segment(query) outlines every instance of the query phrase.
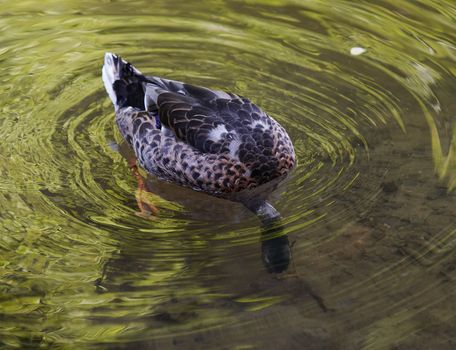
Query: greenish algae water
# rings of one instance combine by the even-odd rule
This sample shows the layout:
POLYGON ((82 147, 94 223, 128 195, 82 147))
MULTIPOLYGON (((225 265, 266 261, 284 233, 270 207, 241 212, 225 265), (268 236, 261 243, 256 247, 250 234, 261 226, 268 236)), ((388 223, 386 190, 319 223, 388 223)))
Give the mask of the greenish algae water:
POLYGON ((23 0, 0 2, 0 160, 0 349, 455 349, 456 343, 456 9, 454 0, 310 1, 189 1, 23 0), (290 243, 293 259, 286 273, 269 274, 261 262, 262 230, 257 219, 240 206, 150 179, 160 213, 154 221, 136 216, 135 181, 115 143, 121 143, 112 108, 101 82, 101 67, 105 51, 120 53, 144 72, 233 92, 250 97, 284 125, 295 143, 299 164, 292 177, 276 191, 271 200, 283 216, 284 231, 290 243))

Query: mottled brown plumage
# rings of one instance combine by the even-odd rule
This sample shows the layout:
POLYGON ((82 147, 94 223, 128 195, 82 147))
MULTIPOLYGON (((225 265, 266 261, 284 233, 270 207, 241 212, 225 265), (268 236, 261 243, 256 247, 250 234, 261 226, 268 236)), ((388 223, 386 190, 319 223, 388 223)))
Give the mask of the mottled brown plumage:
POLYGON ((116 109, 116 119, 120 132, 127 142, 131 144, 142 167, 159 178, 212 194, 222 196, 255 188, 276 179, 280 180, 286 177, 295 165, 295 153, 290 139, 283 127, 249 100, 235 94, 212 90, 166 79, 144 76, 138 70, 116 55, 106 53, 103 71, 103 81, 116 109))

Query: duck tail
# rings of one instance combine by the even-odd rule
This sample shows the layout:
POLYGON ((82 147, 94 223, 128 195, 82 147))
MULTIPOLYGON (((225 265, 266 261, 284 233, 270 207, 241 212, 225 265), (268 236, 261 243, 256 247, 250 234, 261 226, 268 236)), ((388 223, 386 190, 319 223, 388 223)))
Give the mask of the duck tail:
POLYGON ((139 70, 124 60, 119 56, 112 53, 106 53, 102 70, 102 78, 107 92, 116 110, 130 106, 144 110, 144 91, 142 82, 146 80, 139 70))

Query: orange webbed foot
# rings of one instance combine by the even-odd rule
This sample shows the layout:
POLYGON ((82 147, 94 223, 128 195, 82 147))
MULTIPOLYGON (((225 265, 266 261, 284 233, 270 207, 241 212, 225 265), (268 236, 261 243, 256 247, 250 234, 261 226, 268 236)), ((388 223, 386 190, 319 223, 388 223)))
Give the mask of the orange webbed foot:
POLYGON ((158 212, 158 209, 152 202, 153 193, 147 188, 144 179, 140 173, 138 168, 136 164, 136 160, 129 160, 128 164, 133 174, 137 180, 138 185, 138 189, 136 190, 135 197, 140 211, 135 214, 141 217, 151 219, 155 218, 158 212))

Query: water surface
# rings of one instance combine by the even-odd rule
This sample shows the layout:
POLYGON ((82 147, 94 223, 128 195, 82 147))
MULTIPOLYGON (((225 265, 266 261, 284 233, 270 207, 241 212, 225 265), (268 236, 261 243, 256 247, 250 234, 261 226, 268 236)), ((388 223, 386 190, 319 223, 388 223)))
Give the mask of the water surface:
POLYGON ((105 349, 323 349, 453 349, 456 345, 456 113, 456 7, 453 1, 208 1, 23 1, 0 1, 0 109, 0 348, 105 349), (160 213, 153 221, 138 216, 135 198, 136 183, 118 146, 122 142, 115 125, 113 109, 101 82, 101 67, 105 51, 117 52, 144 72, 249 96, 287 129, 295 145, 299 163, 291 178, 272 195, 271 201, 282 214, 284 228, 278 234, 291 244, 292 260, 286 273, 270 274, 261 261, 264 233, 259 221, 242 206, 150 179, 160 213))

